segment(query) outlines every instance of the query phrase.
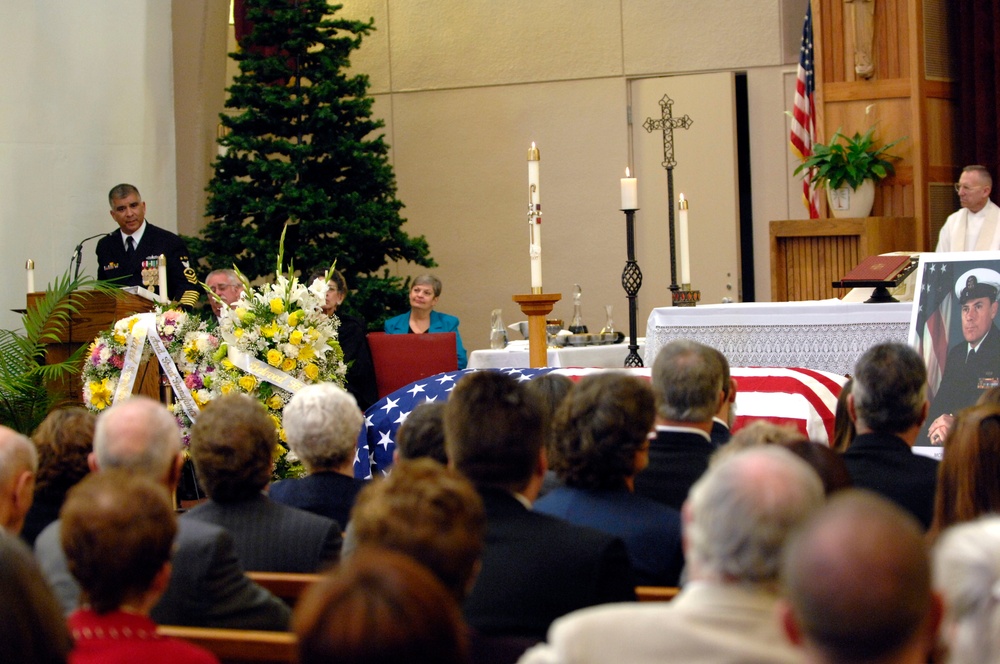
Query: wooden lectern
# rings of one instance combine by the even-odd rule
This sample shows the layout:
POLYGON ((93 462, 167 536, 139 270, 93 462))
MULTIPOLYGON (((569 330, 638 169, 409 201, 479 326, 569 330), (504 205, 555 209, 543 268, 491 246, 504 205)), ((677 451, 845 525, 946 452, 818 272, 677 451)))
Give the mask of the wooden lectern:
MULTIPOLYGON (((46 363, 64 362, 76 350, 91 343, 100 332, 110 329, 116 321, 136 313, 143 313, 153 310, 154 303, 139 296, 123 292, 117 297, 91 291, 79 291, 70 295, 77 307, 78 313, 71 318, 67 327, 60 334, 57 342, 48 345, 46 352, 46 363)), ((160 374, 158 361, 152 357, 139 368, 133 393, 140 394, 159 400, 160 390, 160 374)), ((79 402, 83 399, 79 375, 74 375, 65 384, 49 386, 51 390, 67 395, 74 401, 79 402)), ((35 308, 38 300, 45 296, 44 292, 27 294, 27 306, 29 310, 35 308)))

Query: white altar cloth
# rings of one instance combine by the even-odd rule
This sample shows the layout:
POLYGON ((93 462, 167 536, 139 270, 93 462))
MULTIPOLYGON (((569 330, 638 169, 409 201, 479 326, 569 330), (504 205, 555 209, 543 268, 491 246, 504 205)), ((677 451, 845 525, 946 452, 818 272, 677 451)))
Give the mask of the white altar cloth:
POLYGON ((843 375, 851 373, 858 358, 871 346, 884 341, 907 343, 913 304, 909 302, 876 304, 850 303, 833 299, 818 301, 775 303, 739 303, 657 308, 650 313, 647 323, 644 364, 651 367, 658 351, 673 339, 688 338, 716 348, 726 356, 731 366, 756 367, 804 367, 843 375))
MULTIPOLYGON (((547 351, 547 366, 560 368, 577 367, 622 368, 629 351, 627 337, 623 343, 615 344, 577 347, 549 347, 547 351)), ((527 340, 515 340, 502 350, 475 350, 470 354, 468 368, 508 368, 512 367, 525 368, 530 366, 529 348, 527 340)), ((636 340, 639 356, 643 357, 645 340, 641 337, 636 340)))

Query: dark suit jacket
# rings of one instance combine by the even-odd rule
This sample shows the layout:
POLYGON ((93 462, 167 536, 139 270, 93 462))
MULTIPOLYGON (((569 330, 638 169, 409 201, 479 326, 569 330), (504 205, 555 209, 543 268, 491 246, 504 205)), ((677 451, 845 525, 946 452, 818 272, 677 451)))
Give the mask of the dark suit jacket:
POLYGON ((938 462, 931 458, 915 454, 906 442, 891 434, 870 433, 856 436, 842 457, 855 487, 870 489, 892 500, 915 516, 926 529, 931 525, 937 476, 938 462))
MULTIPOLYGON (((220 628, 282 631, 288 628, 290 610, 281 600, 248 579, 235 554, 231 536, 220 527, 194 520, 179 519, 172 564, 172 573, 167 590, 152 611, 151 618, 159 624, 220 628)), ((79 602, 80 589, 68 569, 60 538, 60 522, 56 521, 40 533, 35 544, 35 555, 45 576, 67 614, 76 609, 79 602)))
POLYGON ((269 495, 273 501, 326 517, 334 520, 342 527, 348 523, 350 512, 358 492, 368 483, 333 471, 313 473, 303 478, 282 480, 271 485, 269 495))
MULTIPOLYGON (((983 392, 1000 382, 1000 329, 993 325, 977 351, 975 358, 970 362, 966 362, 968 344, 964 340, 950 349, 947 356, 944 374, 930 409, 930 414, 924 426, 924 432, 940 414, 948 413, 957 415, 960 410, 974 405, 983 392)), ((919 438, 918 444, 928 444, 927 438, 919 438)))
POLYGON ((167 280, 168 298, 186 306, 194 306, 198 301, 200 294, 197 277, 191 267, 188 252, 182 240, 175 234, 155 226, 147 221, 144 233, 131 261, 127 259, 121 230, 115 230, 99 240, 96 249, 98 264, 97 278, 107 280, 122 277, 127 277, 118 284, 124 286, 142 286, 141 267, 142 261, 164 255, 167 261, 167 280))
POLYGON ((182 516, 181 520, 199 520, 223 527, 233 536, 236 552, 245 569, 252 571, 314 573, 338 561, 342 541, 340 525, 333 520, 276 502, 261 494, 248 500, 230 503, 218 503, 211 499, 191 509, 182 516))
POLYGON ((661 502, 677 510, 681 509, 691 487, 707 469, 709 459, 716 448, 714 444, 701 435, 694 433, 658 430, 656 438, 650 442, 648 467, 635 477, 635 493, 661 502))
POLYGON ((338 340, 344 353, 344 361, 348 365, 346 389, 355 397, 360 409, 365 412, 378 399, 378 395, 374 367, 368 342, 366 326, 363 320, 352 315, 337 313, 340 323, 338 334, 338 340))
POLYGON ((651 499, 636 495, 623 487, 617 490, 590 490, 561 485, 534 504, 536 511, 563 519, 577 525, 593 528, 622 540, 635 573, 636 585, 677 586, 684 563, 681 542, 681 519, 678 511, 651 499))
POLYGON ((471 592, 464 604, 464 613, 469 624, 484 634, 532 637, 542 640, 553 620, 574 610, 602 603, 634 600, 634 579, 624 546, 621 541, 598 531, 570 524, 559 519, 529 510, 513 494, 497 489, 482 489, 482 493, 487 519, 487 525, 481 571, 471 592))
POLYGON ((717 420, 713 420, 712 429, 710 435, 712 442, 716 447, 720 447, 729 441, 731 437, 731 430, 724 424, 717 420))

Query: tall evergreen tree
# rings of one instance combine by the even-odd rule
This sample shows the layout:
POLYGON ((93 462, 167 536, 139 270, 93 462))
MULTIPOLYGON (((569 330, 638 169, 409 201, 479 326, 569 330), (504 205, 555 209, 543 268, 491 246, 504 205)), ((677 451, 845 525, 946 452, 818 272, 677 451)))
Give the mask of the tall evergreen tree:
POLYGON ((189 248, 207 270, 235 265, 251 279, 273 274, 282 228, 289 223, 284 250, 305 277, 311 270, 328 267, 334 260, 356 293, 344 303, 376 327, 387 316, 407 309, 407 281, 391 276, 385 266, 394 260, 434 266, 425 237, 411 237, 401 228, 404 223, 384 135, 375 133, 385 124, 371 117, 372 98, 368 96, 368 76, 348 73, 349 57, 375 24, 334 17, 341 5, 328 5, 326 0, 242 0, 236 10, 245 11, 246 29, 238 52, 230 54, 239 64, 240 73, 235 77, 225 106, 235 111, 220 116, 227 133, 220 141, 226 152, 217 158, 207 206, 208 223, 199 238, 188 238, 189 248))

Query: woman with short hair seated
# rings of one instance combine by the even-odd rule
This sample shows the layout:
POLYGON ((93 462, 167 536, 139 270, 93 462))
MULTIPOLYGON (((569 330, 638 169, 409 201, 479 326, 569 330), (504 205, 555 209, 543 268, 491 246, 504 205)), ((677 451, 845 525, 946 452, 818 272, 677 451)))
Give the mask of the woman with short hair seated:
MULTIPOLYGON (((355 398, 361 410, 364 411, 378 399, 377 387, 373 362, 367 339, 367 325, 363 319, 349 314, 340 309, 348 293, 346 279, 339 270, 334 270, 330 275, 323 312, 328 316, 336 315, 340 322, 337 339, 344 354, 344 361, 348 368, 346 376, 346 388, 355 398)), ((326 278, 326 272, 313 274, 313 280, 326 278)))
POLYGON ((534 510, 619 537, 624 543, 634 571, 637 585, 676 586, 683 566, 680 531, 680 514, 675 510, 654 500, 633 494, 634 477, 648 465, 649 437, 655 418, 654 396, 647 381, 620 373, 603 373, 586 376, 571 390, 556 412, 552 427, 553 468, 564 485, 554 489, 535 503, 534 510))
POLYGON ((425 274, 414 278, 409 291, 410 312, 388 319, 384 326, 384 331, 389 334, 399 334, 412 333, 416 334, 450 332, 455 332, 456 338, 458 369, 464 369, 467 365, 467 355, 459 331, 459 318, 434 311, 442 289, 441 280, 430 274, 425 274))
POLYGON ((152 480, 120 470, 103 470, 87 477, 70 491, 61 514, 61 539, 70 571, 81 586, 81 608, 68 617, 75 647, 70 659, 71 664, 110 664, 130 662, 155 663, 217 663, 217 659, 209 652, 183 641, 159 636, 148 614, 167 588, 171 572, 170 559, 177 528, 176 518, 166 489, 152 480))
POLYGON ((305 387, 294 395, 284 409, 283 423, 290 449, 302 462, 308 473, 306 477, 285 479, 271 485, 269 492, 271 500, 333 519, 343 526, 348 523, 349 515, 358 493, 366 483, 353 477, 353 470, 356 441, 365 419, 353 396, 333 384, 324 383, 305 387))

